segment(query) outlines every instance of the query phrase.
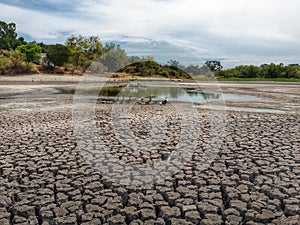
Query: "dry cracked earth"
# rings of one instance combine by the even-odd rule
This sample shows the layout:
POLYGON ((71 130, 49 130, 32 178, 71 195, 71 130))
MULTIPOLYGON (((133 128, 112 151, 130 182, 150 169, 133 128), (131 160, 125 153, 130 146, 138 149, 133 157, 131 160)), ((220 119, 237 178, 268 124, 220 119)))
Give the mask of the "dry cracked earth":
MULTIPOLYGON (((198 130, 200 137, 196 143, 197 147, 191 158, 171 176, 152 184, 141 186, 132 184, 124 185, 117 182, 129 176, 126 170, 116 171, 106 154, 104 159, 92 150, 93 145, 86 139, 80 139, 78 144, 78 135, 74 135, 72 116, 72 109, 66 103, 66 107, 52 107, 42 110, 0 110, 1 131, 0 137, 0 225, 19 224, 56 225, 140 224, 173 225, 197 224, 236 225, 240 224, 255 225, 265 224, 276 225, 300 225, 300 116, 296 114, 277 114, 237 112, 227 112, 225 130, 220 140, 220 150, 215 153, 214 160, 204 169, 200 169, 196 166, 201 164, 212 139, 210 111, 197 109, 197 117, 200 123, 198 130), (106 164, 108 169, 104 174, 96 164, 101 162, 106 164), (120 179, 110 179, 117 172, 120 179)), ((98 104, 96 112, 97 121, 95 127, 99 140, 112 158, 122 160, 129 165, 153 164, 166 161, 180 140, 180 119, 172 105, 165 106, 155 105, 137 105, 132 108, 129 117, 129 129, 137 137, 136 146, 127 146, 115 134, 111 118, 111 104, 98 104), (168 133, 152 147, 143 147, 142 143, 151 133, 150 117, 157 121, 165 124, 164 129, 156 134, 168 133)), ((137 179, 143 181, 143 175, 137 179)))

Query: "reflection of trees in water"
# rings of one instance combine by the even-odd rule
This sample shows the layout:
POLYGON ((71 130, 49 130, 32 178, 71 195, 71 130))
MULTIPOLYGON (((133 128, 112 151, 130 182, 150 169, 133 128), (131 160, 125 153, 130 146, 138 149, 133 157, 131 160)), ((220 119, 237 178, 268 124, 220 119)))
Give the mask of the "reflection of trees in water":
POLYGON ((214 93, 204 93, 193 91, 189 91, 187 92, 190 97, 197 97, 202 96, 200 97, 206 100, 216 99, 220 99, 221 95, 222 94, 214 93))
MULTIPOLYGON (((220 99, 221 94, 215 93, 204 93, 191 90, 193 89, 188 89, 177 87, 127 87, 111 86, 109 87, 103 87, 99 92, 99 88, 93 88, 80 90, 80 94, 89 95, 94 95, 99 93, 99 97, 124 97, 141 98, 142 96, 146 98, 151 97, 153 98, 158 97, 162 98, 167 97, 173 99, 180 99, 180 97, 188 96, 192 99, 202 99, 206 100, 215 99, 220 99)), ((76 89, 66 88, 61 91, 65 94, 75 94, 76 89)))
POLYGON ((220 99, 221 95, 222 94, 214 93, 203 93, 189 90, 177 87, 127 87, 123 88, 119 87, 106 87, 101 90, 99 96, 108 96, 113 97, 118 96, 133 97, 137 98, 146 97, 146 98, 150 96, 155 97, 168 97, 172 99, 178 99, 182 96, 187 95, 192 98, 196 98, 208 100, 213 99, 220 99))
POLYGON ((106 87, 102 88, 99 94, 99 96, 113 97, 118 95, 122 89, 121 87, 106 87))
POLYGON ((178 97, 182 95, 186 92, 181 88, 167 87, 132 87, 128 88, 123 88, 119 94, 120 95, 138 97, 143 97, 141 96, 147 97, 151 96, 160 97, 167 97, 175 99, 180 98, 178 97))
POLYGON ((220 99, 221 98, 221 94, 215 93, 206 93, 204 94, 206 97, 206 99, 220 99))

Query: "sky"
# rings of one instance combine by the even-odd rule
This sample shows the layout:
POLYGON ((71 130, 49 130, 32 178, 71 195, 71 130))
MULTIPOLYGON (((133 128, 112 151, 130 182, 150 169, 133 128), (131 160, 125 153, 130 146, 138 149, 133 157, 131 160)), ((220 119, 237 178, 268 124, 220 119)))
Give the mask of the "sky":
POLYGON ((0 21, 17 23, 17 33, 29 40, 47 43, 64 43, 69 36, 81 34, 86 36, 98 35, 103 42, 112 41, 121 45, 130 55, 153 55, 155 59, 162 62, 171 59, 179 60, 184 64, 200 64, 210 59, 220 60, 225 67, 231 67, 242 64, 252 64, 259 65, 265 63, 300 63, 300 29, 299 25, 300 17, 300 0, 294 0, 168 0, 40 0, 0 0, 0 21))

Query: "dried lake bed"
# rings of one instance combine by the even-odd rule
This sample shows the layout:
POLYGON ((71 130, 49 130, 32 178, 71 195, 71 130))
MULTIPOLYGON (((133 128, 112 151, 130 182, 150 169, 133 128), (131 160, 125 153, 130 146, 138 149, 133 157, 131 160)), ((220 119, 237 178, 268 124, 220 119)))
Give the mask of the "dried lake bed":
MULTIPOLYGON (((300 225, 300 85, 295 83, 219 83, 222 93, 252 96, 256 98, 245 101, 231 99, 225 101, 227 111, 217 110, 225 123, 222 129, 222 136, 218 150, 214 152, 213 161, 204 169, 198 169, 202 164, 214 136, 211 120, 214 110, 204 108, 210 104, 222 107, 224 102, 202 102, 193 107, 196 113, 195 120, 200 123, 195 129, 199 137, 194 143, 196 147, 191 158, 171 176, 159 181, 142 186, 133 184, 127 185, 120 184, 120 180, 128 178, 128 170, 114 171, 114 160, 121 160, 132 166, 147 164, 152 165, 158 162, 167 163, 169 157, 181 140, 182 122, 172 101, 165 106, 154 103, 149 105, 120 102, 115 104, 130 106, 128 129, 136 136, 136 146, 127 146, 117 135, 111 117, 114 104, 98 101, 95 107, 95 121, 94 128, 102 147, 110 153, 111 157, 102 158, 94 152, 87 156, 90 151, 92 137, 78 140, 78 134, 74 135, 74 95, 62 93, 63 89, 76 87, 78 81, 76 77, 54 77, 34 75, 34 83, 31 76, 0 79, 0 117, 1 121, 0 156, 0 224, 156 224, 271 224, 275 225, 288 224, 300 225), (156 145, 151 147, 142 145, 151 134, 154 125, 151 121, 166 125, 155 135, 156 145), (236 111, 237 108, 279 110, 269 113, 252 110, 236 111), (96 166, 104 161, 110 171, 104 173, 96 166), (109 179, 114 176, 120 179, 109 179)), ((197 89, 208 90, 215 90, 213 82, 194 85, 197 89)), ((142 183, 147 176, 137 177, 142 183)), ((191 84, 177 84, 186 88, 191 84)), ((155 86, 162 83, 151 83, 155 86)))

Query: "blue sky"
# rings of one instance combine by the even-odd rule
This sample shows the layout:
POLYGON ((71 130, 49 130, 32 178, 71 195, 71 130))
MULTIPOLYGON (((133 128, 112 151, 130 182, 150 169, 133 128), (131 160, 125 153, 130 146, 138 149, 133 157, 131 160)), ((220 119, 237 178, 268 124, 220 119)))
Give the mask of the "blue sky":
POLYGON ((29 40, 33 39, 39 42, 52 43, 58 42, 63 43, 71 34, 98 35, 104 41, 114 41, 120 43, 130 54, 139 55, 154 55, 159 62, 171 59, 177 59, 186 63, 196 63, 200 64, 207 59, 220 59, 226 67, 242 64, 257 64, 273 62, 300 63, 300 29, 298 23, 300 19, 300 1, 294 0, 211 0, 207 1, 199 0, 73 0, 0 0, 0 20, 17 23, 17 33, 29 40))

